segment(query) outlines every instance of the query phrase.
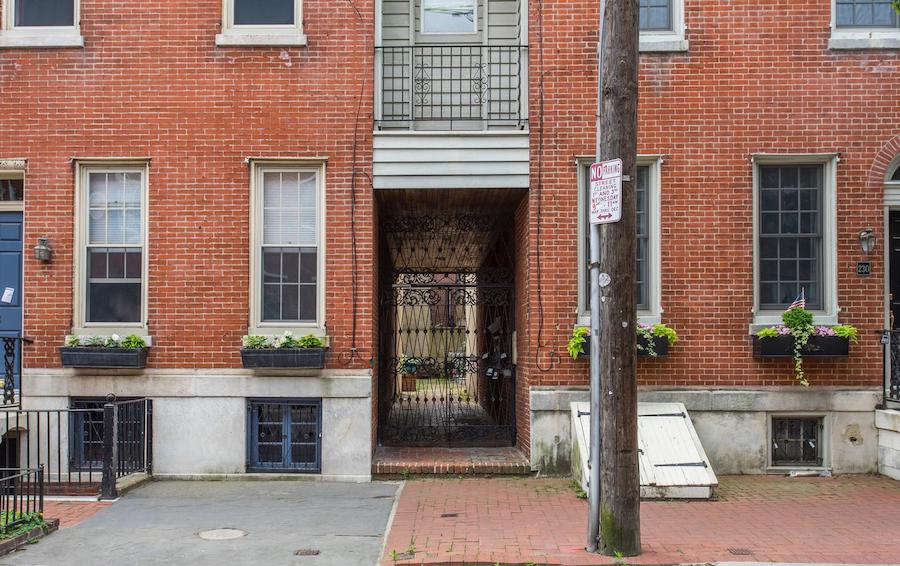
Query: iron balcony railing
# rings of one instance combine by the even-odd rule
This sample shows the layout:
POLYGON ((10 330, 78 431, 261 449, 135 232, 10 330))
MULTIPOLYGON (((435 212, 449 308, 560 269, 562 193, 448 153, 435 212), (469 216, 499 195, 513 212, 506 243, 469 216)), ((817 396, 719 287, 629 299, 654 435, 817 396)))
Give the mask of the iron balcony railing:
POLYGON ((380 71, 376 120, 381 127, 422 127, 426 129, 451 129, 455 123, 481 121, 486 126, 524 128, 527 124, 527 46, 516 45, 414 45, 376 47, 376 65, 380 71))

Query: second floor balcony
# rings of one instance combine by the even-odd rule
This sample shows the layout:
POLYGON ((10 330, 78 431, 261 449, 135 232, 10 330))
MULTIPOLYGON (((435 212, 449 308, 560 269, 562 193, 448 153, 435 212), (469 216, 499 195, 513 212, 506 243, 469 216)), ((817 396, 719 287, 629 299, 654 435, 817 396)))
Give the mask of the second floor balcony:
POLYGON ((523 45, 498 45, 428 44, 421 45, 383 46, 376 49, 377 74, 376 105, 376 127, 380 130, 457 130, 470 131, 507 129, 524 131, 527 127, 527 47, 523 45))

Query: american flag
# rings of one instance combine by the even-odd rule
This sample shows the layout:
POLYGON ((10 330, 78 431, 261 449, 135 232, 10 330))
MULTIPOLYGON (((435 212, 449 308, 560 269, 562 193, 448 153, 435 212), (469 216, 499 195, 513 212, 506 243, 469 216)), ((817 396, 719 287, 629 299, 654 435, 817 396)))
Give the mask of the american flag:
POLYGON ((792 302, 788 308, 790 310, 796 308, 800 308, 805 309, 806 307, 805 293, 805 289, 801 289, 800 295, 792 302))

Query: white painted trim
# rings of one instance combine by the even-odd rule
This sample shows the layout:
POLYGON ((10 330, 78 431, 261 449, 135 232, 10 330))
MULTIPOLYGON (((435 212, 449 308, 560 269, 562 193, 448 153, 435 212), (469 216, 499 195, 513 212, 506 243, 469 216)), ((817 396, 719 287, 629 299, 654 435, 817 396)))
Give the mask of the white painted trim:
POLYGON ((830 0, 831 15, 830 22, 831 36, 828 43, 828 48, 834 50, 885 49, 900 49, 900 28, 874 28, 838 27, 836 20, 836 0, 830 0))
POLYGON ((149 194, 150 174, 149 161, 145 159, 126 160, 121 158, 114 158, 106 160, 92 158, 85 160, 75 160, 75 201, 73 271, 73 326, 70 335, 105 335, 118 334, 124 336, 131 334, 149 335, 148 315, 149 281, 149 215, 150 203, 149 194), (141 321, 134 323, 89 323, 85 320, 86 292, 88 225, 87 216, 88 208, 88 192, 87 175, 91 172, 140 172, 142 176, 142 252, 141 321))
POLYGON ((838 302, 837 243, 837 167, 840 157, 838 153, 804 154, 779 154, 760 153, 751 155, 752 175, 752 232, 753 257, 752 262, 753 284, 753 318, 747 333, 752 334, 764 327, 780 324, 783 311, 761 311, 759 305, 759 188, 758 169, 760 165, 823 165, 823 221, 822 264, 823 282, 823 310, 812 311, 815 324, 826 325, 837 325, 840 308, 838 302))
POLYGON ((234 0, 222 0, 222 33, 216 35, 215 41, 217 46, 305 46, 308 42, 303 30, 303 0, 294 0, 294 23, 290 25, 234 25, 234 0))
POLYGON ((80 32, 80 0, 72 0, 74 5, 72 26, 54 26, 50 27, 38 26, 22 26, 17 28, 14 24, 15 4, 16 0, 6 0, 3 4, 3 10, 0 16, 2 23, 0 30, 0 48, 43 48, 84 47, 84 40, 80 32))
POLYGON ((639 52, 685 52, 689 50, 689 43, 685 38, 685 25, 684 0, 672 0, 672 30, 641 30, 639 38, 639 52))
MULTIPOLYGON (((424 8, 425 0, 419 0, 419 15, 420 29, 419 33, 424 36, 472 36, 480 33, 478 26, 480 0, 470 0, 474 6, 473 30, 466 32, 426 32, 424 27, 425 19, 425 12, 424 8)), ((488 10, 485 8, 485 19, 486 18, 488 10)), ((411 4, 417 0, 409 0, 411 4)), ((488 26, 485 23, 485 28, 488 26)))
POLYGON ((278 159, 251 159, 250 164, 250 297, 248 334, 259 335, 274 335, 289 331, 298 334, 313 334, 327 339, 326 320, 326 210, 326 161, 278 159), (262 207, 263 194, 261 178, 263 173, 269 171, 296 171, 316 174, 317 204, 318 208, 317 215, 316 241, 318 267, 317 282, 317 320, 313 322, 263 322, 261 311, 261 248, 263 240, 262 207))
MULTIPOLYGON (((661 212, 662 180, 662 171, 663 157, 659 155, 638 155, 636 165, 649 167, 648 191, 649 223, 649 249, 651 257, 648 267, 649 309, 638 311, 637 316, 639 322, 646 324, 661 323, 664 311, 661 301, 661 283, 662 279, 661 260, 662 216, 661 212)), ((584 240, 582 236, 587 229, 583 212, 586 205, 584 188, 586 170, 594 161, 594 157, 577 157, 576 161, 578 172, 578 214, 578 248, 577 253, 578 279, 578 309, 577 326, 589 326, 589 313, 584 288, 585 273, 581 267, 587 264, 587 252, 584 248, 584 240)))

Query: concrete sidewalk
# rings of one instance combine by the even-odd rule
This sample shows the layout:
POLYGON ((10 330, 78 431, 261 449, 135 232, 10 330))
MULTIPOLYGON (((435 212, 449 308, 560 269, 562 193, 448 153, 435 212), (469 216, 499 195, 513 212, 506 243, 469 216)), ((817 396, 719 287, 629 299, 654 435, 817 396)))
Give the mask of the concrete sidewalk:
POLYGON ((53 534, 24 550, 0 558, 1 565, 91 566, 101 564, 220 566, 226 564, 329 566, 373 566, 381 553, 383 537, 398 487, 395 483, 352 484, 296 481, 257 481, 189 482, 163 481, 140 487, 81 523, 53 534), (222 538, 232 532, 213 532, 205 539, 198 534, 217 529, 236 529, 246 534, 233 539, 222 538))
MULTIPOLYGON (((741 561, 795 563, 900 564, 900 546, 896 543, 900 525, 900 483, 878 475, 825 478, 788 478, 781 476, 740 476, 720 478, 719 500, 711 502, 644 502, 641 507, 643 555, 622 560, 629 564, 672 564, 741 561)), ((584 552, 588 504, 573 493, 570 479, 532 479, 498 478, 486 479, 408 480, 401 495, 382 558, 382 565, 431 563, 579 565, 611 564, 616 561, 584 552)))

